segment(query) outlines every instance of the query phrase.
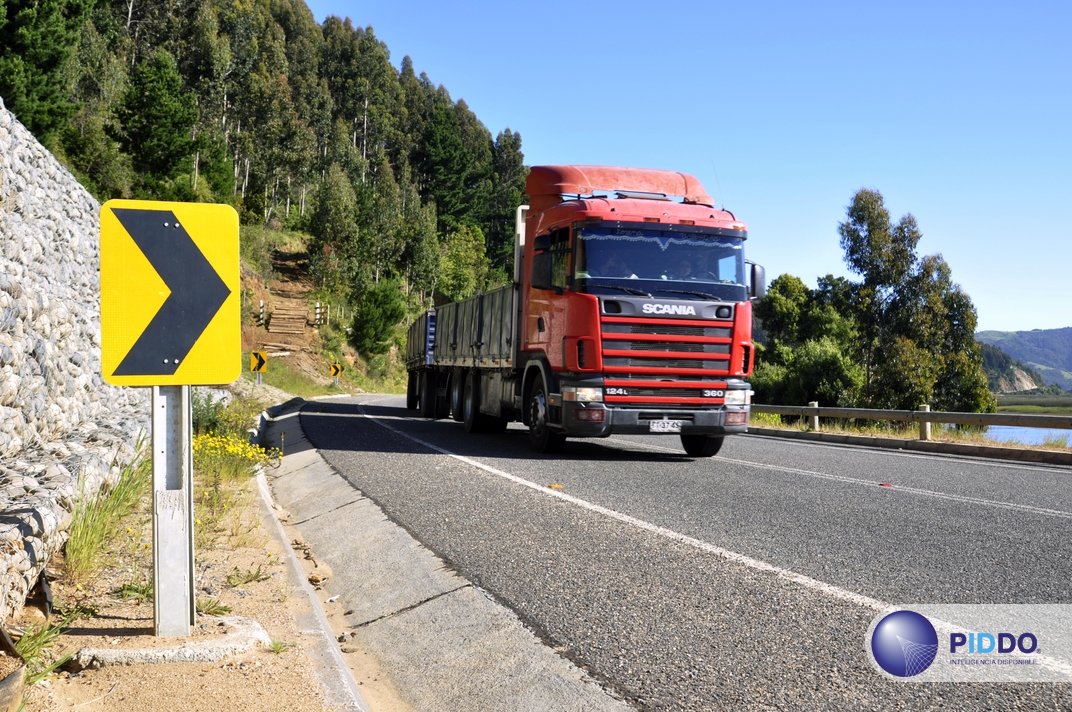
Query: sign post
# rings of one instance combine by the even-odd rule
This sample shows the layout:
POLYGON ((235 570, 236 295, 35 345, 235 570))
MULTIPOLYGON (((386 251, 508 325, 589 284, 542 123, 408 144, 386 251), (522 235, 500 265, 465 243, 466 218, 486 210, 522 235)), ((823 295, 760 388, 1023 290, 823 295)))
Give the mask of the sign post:
POLYGON ((188 636, 196 615, 194 562, 193 466, 191 385, 227 384, 239 376, 241 358, 237 213, 228 205, 112 200, 101 207, 101 248, 100 252, 102 376, 111 385, 151 387, 153 480, 154 628, 157 636, 188 636))
POLYGON ((333 385, 337 387, 339 386, 339 377, 343 371, 343 367, 341 363, 336 362, 330 365, 330 373, 333 379, 333 385))
POLYGON ((194 572, 194 527, 192 485, 192 427, 190 386, 153 386, 152 391, 152 446, 154 589, 154 611, 155 631, 157 636, 188 636, 190 627, 195 623, 196 607, 194 572))

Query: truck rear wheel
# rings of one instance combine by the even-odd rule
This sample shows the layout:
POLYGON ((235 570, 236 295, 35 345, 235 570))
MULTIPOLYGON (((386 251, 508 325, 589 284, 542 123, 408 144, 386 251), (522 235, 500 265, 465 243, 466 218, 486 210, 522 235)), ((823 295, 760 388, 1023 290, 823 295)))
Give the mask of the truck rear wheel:
POLYGON ((467 432, 473 433, 482 432, 483 420, 479 411, 479 373, 475 371, 469 371, 465 378, 462 400, 462 421, 467 432))
POLYGON ((406 400, 406 408, 409 410, 417 410, 419 401, 418 391, 419 383, 418 373, 411 371, 408 372, 406 400))
POLYGON ((436 412, 435 377, 433 372, 429 371, 423 371, 420 376, 420 388, 419 403, 421 416, 426 418, 433 419, 436 417, 436 412))
POLYGON ((544 453, 553 453, 561 450, 565 442, 565 435, 550 430, 547 400, 542 381, 534 386, 529 398, 528 408, 529 412, 529 435, 530 443, 536 451, 544 453))
POLYGON ((463 422, 463 403, 466 372, 462 370, 455 370, 451 375, 449 391, 450 407, 451 415, 452 419, 458 422, 463 422))
POLYGON ((711 457, 717 454, 721 448, 724 440, 724 436, 718 436, 698 434, 691 434, 681 433, 680 438, 683 446, 687 454, 694 457, 711 457))

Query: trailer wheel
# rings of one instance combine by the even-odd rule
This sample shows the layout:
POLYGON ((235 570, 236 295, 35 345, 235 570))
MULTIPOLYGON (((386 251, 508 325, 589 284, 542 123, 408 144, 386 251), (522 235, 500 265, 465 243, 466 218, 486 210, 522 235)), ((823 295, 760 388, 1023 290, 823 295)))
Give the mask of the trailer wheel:
POLYGON ((687 454, 694 457, 710 457, 716 455, 721 448, 724 440, 724 436, 719 436, 696 434, 689 434, 681 433, 680 438, 683 446, 687 454))
POLYGON ((449 390, 440 395, 438 393, 438 381, 444 377, 442 376, 436 379, 437 383, 433 389, 434 415, 434 419, 443 419, 449 416, 449 390))
POLYGON ((462 401, 462 420, 465 430, 470 433, 481 432, 483 423, 479 409, 479 374, 475 371, 469 371, 466 375, 464 383, 462 401))
POLYGON ((430 419, 434 419, 436 415, 435 377, 433 372, 425 370, 420 374, 420 387, 419 404, 421 416, 430 419))
POLYGON ((463 403, 466 374, 465 370, 455 370, 451 376, 449 390, 450 409, 452 419, 458 422, 463 422, 463 403))
POLYGON ((417 410, 419 401, 418 398, 418 376, 416 372, 410 371, 408 374, 406 400, 406 408, 409 410, 417 410))
POLYGON ((551 430, 549 426, 549 416, 546 396, 542 382, 538 382, 534 387, 529 397, 528 407, 529 417, 529 435, 530 443, 536 451, 544 453, 553 453, 561 450, 565 442, 565 435, 551 430))

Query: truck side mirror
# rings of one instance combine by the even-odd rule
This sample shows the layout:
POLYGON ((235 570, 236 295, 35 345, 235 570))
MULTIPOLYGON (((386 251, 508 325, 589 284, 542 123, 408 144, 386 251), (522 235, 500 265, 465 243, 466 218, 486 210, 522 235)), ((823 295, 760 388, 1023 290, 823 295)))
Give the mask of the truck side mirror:
POLYGON ((533 250, 538 253, 545 252, 551 249, 552 245, 552 239, 550 234, 546 234, 536 237, 533 243, 533 250))
POLYGON ((760 299, 766 295, 766 289, 765 270, 763 266, 755 263, 748 262, 750 269, 750 273, 749 296, 751 300, 760 299))

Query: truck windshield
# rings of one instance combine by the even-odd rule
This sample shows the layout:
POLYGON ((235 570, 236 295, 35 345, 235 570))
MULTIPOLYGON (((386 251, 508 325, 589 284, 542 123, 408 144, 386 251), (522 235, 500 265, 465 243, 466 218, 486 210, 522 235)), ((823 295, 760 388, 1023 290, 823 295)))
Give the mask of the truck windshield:
POLYGON ((742 301, 747 298, 743 252, 743 233, 728 234, 726 230, 702 230, 684 231, 653 228, 598 227, 583 227, 578 231, 574 252, 574 288, 578 291, 596 294, 620 294, 625 288, 657 296, 664 296, 682 299, 711 299, 742 301))

